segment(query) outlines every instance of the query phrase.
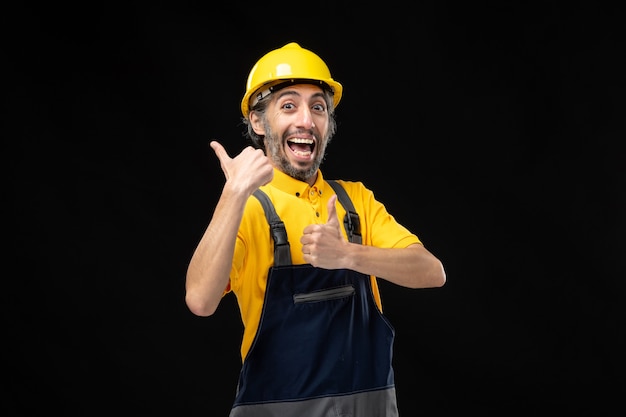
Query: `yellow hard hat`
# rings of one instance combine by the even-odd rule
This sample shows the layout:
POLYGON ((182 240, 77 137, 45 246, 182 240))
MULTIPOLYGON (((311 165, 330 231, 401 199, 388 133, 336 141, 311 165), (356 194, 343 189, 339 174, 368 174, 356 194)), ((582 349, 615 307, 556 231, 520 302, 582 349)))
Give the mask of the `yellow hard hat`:
POLYGON ((324 83, 330 88, 334 95, 334 106, 337 106, 342 96, 342 85, 332 78, 328 67, 320 57, 309 50, 303 48, 295 42, 291 42, 282 47, 269 52, 259 59, 250 72, 247 80, 246 91, 241 103, 241 110, 244 117, 248 116, 250 107, 271 92, 271 87, 275 86, 283 81, 294 81, 303 80, 324 83))

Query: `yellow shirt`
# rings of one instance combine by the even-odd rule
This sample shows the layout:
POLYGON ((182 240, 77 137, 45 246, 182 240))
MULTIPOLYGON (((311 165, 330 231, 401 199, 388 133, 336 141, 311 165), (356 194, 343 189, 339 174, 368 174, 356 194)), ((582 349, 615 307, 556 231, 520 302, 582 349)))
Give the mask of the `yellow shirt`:
MULTIPOLYGON (((268 272, 273 263, 273 241, 269 232, 269 227, 261 204, 256 197, 251 196, 247 203, 237 237, 229 286, 225 292, 233 291, 236 295, 244 327, 244 331, 241 348, 242 359, 245 358, 257 331, 262 310, 268 272)), ((277 213, 285 225, 290 246, 293 265, 305 264, 300 238, 305 227, 313 223, 321 224, 326 223, 328 217, 327 204, 334 191, 318 170, 318 179, 312 187, 275 169, 273 181, 261 188, 270 198, 274 205, 277 213)), ((421 243, 417 236, 398 223, 374 197, 373 193, 360 182, 338 180, 348 193, 359 216, 362 244, 385 248, 403 248, 416 243, 421 243)), ((372 287, 376 303, 382 312, 382 304, 375 276, 371 276, 372 287)), ((343 227, 343 221, 346 211, 338 200, 336 206, 343 233, 347 240, 346 232, 343 227)))

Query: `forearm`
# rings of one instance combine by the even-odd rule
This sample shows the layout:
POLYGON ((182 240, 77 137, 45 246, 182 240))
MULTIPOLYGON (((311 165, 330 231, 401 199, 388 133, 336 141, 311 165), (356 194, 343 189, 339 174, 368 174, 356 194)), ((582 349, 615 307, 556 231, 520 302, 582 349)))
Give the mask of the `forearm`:
POLYGON ((207 316, 213 314, 220 302, 228 283, 233 257, 235 243, 238 230, 242 217, 247 197, 236 193, 225 187, 217 204, 212 218, 192 256, 187 270, 186 281, 186 302, 190 310, 195 314, 201 316, 207 316))
POLYGON ((381 248, 349 243, 346 257, 347 263, 347 268, 369 275, 373 275, 404 287, 413 288, 427 288, 444 286, 446 279, 446 275, 441 261, 432 254, 422 244, 415 244, 403 249, 393 248, 381 248))

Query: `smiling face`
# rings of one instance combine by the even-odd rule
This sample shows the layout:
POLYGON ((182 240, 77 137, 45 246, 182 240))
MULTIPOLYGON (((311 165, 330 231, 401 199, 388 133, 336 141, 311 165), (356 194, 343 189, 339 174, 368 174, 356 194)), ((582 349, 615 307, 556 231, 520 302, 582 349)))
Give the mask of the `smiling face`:
POLYGON ((329 113, 324 93, 320 87, 308 84, 294 84, 272 93, 271 100, 263 116, 252 111, 250 120, 256 133, 265 137, 266 153, 276 168, 289 175, 299 180, 307 182, 311 185, 315 182, 317 171, 323 160, 329 136, 329 113))

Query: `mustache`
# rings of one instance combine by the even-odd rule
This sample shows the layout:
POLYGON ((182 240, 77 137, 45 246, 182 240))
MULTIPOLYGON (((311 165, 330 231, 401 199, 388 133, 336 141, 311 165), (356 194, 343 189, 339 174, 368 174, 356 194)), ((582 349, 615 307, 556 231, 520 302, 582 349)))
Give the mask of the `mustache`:
POLYGON ((285 139, 289 136, 295 136, 304 134, 313 136, 316 140, 319 140, 319 132, 318 132, 314 129, 296 129, 294 130, 285 132, 283 136, 283 139, 285 139))

